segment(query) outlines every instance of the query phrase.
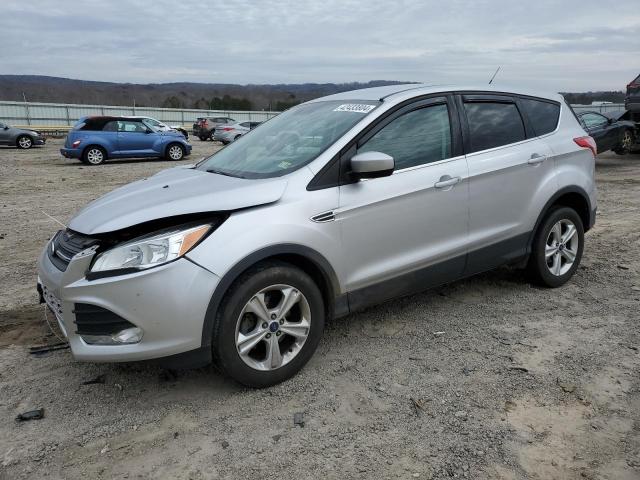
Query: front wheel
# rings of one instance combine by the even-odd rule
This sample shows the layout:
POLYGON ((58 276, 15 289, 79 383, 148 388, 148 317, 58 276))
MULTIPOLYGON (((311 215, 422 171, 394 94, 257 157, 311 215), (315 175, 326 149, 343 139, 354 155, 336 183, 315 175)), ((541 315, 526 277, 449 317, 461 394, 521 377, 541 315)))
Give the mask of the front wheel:
POLYGON ((620 143, 614 150, 615 153, 621 155, 627 154, 631 151, 634 141, 634 136, 631 130, 626 129, 624 132, 620 143))
POLYGON ((534 238, 531 255, 529 260, 528 269, 533 281, 544 286, 555 288, 564 284, 573 276, 579 265, 582 256, 584 244, 584 229, 582 221, 576 211, 568 207, 556 207, 549 213, 538 229, 534 238))
POLYGON ((213 357, 222 371, 240 383, 250 387, 261 388, 277 384, 295 375, 309 360, 318 346, 324 327, 325 308, 321 292, 309 275, 292 265, 282 262, 267 262, 258 265, 245 272, 230 288, 221 305, 214 323, 213 340, 213 357))
POLYGON ((171 144, 167 147, 166 154, 166 158, 169 160, 178 161, 183 159, 185 154, 184 148, 179 144, 171 144))
POLYGON ((27 135, 22 135, 18 137, 16 142, 16 146, 21 149, 29 149, 33 146, 33 142, 31 138, 27 135))

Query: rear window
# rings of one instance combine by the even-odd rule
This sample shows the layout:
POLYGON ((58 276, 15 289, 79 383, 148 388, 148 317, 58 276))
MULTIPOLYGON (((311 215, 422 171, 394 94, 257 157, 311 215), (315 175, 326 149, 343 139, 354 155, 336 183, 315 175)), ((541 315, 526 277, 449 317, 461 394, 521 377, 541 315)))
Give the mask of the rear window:
POLYGON ((526 138, 523 121, 515 104, 511 103, 483 102, 469 102, 464 104, 469 127, 471 147, 471 153, 521 141, 526 138))
POLYGON ((73 130, 94 131, 102 131, 104 126, 114 119, 111 117, 89 117, 81 121, 80 121, 74 125, 73 130))
POLYGON ((557 126, 560 112, 560 107, 558 104, 539 100, 527 99, 521 99, 522 105, 523 105, 527 116, 535 132, 536 136, 540 136, 551 132, 555 130, 557 126))

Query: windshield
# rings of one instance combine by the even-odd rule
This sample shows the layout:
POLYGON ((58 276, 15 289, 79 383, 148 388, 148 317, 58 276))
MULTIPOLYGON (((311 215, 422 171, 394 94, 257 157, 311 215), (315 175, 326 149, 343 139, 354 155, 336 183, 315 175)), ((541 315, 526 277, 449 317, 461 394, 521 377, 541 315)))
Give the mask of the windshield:
POLYGON ((162 123, 154 119, 150 118, 145 118, 142 120, 147 126, 154 127, 161 127, 162 125, 162 123))
POLYGON ((199 163, 196 168, 205 171, 244 178, 267 178, 281 176, 300 168, 314 159, 381 103, 377 101, 326 101, 300 105, 282 113, 247 133, 212 156, 199 163))

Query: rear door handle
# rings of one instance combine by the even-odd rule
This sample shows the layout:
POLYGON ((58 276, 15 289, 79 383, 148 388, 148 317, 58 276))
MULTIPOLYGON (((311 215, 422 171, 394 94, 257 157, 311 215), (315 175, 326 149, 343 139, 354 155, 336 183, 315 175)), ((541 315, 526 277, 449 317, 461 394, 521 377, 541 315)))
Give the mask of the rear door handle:
POLYGON ((435 189, 436 188, 442 189, 444 188, 451 187, 455 185, 461 181, 461 177, 452 177, 448 175, 445 175, 441 177, 439 181, 434 184, 435 189))
POLYGON ((539 164, 543 162, 547 159, 547 155, 540 155, 536 153, 533 153, 528 161, 528 164, 534 165, 539 164))

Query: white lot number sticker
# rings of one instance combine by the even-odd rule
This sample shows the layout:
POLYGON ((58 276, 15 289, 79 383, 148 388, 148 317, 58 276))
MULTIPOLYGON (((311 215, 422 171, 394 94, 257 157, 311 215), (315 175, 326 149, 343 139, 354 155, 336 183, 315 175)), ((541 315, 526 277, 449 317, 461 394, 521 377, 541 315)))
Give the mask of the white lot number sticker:
POLYGON ((368 113, 375 108, 375 105, 359 104, 343 104, 334 109, 334 111, 338 111, 358 113, 368 113))

